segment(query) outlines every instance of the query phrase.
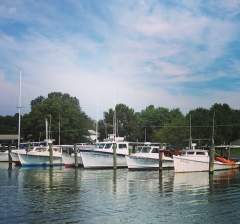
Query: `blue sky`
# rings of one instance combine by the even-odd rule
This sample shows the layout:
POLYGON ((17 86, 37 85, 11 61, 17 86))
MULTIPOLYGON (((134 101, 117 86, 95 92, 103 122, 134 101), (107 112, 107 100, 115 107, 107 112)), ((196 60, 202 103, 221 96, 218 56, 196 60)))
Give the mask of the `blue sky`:
POLYGON ((209 108, 215 103, 227 103, 232 109, 240 109, 240 74, 240 0, 223 1, 155 0, 101 0, 56 0, 48 1, 14 0, 16 1, 0 0, 0 116, 13 115, 18 111, 16 107, 18 98, 19 67, 23 68, 22 95, 22 113, 30 113, 30 101, 41 95, 45 97, 51 92, 57 92, 68 93, 79 100, 82 110, 93 119, 101 119, 103 112, 113 108, 114 104, 122 103, 138 112, 152 104, 156 107, 179 108, 185 114, 198 107, 209 108))

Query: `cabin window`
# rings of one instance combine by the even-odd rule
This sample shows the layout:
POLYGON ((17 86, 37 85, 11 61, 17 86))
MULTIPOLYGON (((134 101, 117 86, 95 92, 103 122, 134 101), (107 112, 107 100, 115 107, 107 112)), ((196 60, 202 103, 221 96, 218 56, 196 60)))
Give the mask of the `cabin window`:
POLYGON ((192 155, 196 152, 187 152, 188 155, 192 155))
POLYGON ((196 152, 196 155, 205 155, 205 152, 196 152))
POLYGON ((152 151, 152 153, 159 153, 159 152, 158 148, 153 148, 152 151))
POLYGON ((106 149, 110 149, 112 145, 112 143, 107 143, 105 146, 106 149))
POLYGON ((119 149, 123 148, 127 148, 127 145, 125 144, 119 144, 119 149))
POLYGON ((139 147, 137 150, 138 153, 141 152, 142 148, 139 147))
POLYGON ((106 144, 99 144, 98 147, 99 148, 101 149, 105 147, 103 146, 106 144))

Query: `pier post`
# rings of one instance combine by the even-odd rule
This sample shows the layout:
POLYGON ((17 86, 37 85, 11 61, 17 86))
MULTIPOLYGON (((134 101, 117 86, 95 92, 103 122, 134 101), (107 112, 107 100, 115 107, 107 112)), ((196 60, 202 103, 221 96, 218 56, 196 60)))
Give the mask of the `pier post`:
POLYGON ((162 167, 162 154, 161 150, 163 147, 162 143, 160 143, 159 146, 159 172, 162 172, 163 168, 162 167))
POLYGON ((30 152, 30 146, 31 145, 27 144, 26 149, 26 153, 30 152))
POLYGON ((132 153, 136 153, 136 147, 137 146, 133 145, 132 153))
POLYGON ((113 143, 113 163, 114 169, 117 169, 117 163, 116 152, 117 144, 115 143, 113 143))
POLYGON ((131 147, 129 147, 128 153, 129 155, 133 153, 133 148, 131 147))
POLYGON ((215 152, 215 146, 213 143, 210 147, 209 154, 210 154, 209 159, 209 173, 213 173, 214 171, 214 166, 215 152))
POLYGON ((53 144, 49 144, 49 165, 52 166, 53 166, 53 144))
POLYGON ((8 155, 9 165, 9 169, 12 169, 12 159, 10 154, 11 152, 11 144, 9 144, 8 147, 8 155))
POLYGON ((77 146, 78 145, 74 144, 74 151, 75 163, 75 167, 78 167, 78 157, 77 146))

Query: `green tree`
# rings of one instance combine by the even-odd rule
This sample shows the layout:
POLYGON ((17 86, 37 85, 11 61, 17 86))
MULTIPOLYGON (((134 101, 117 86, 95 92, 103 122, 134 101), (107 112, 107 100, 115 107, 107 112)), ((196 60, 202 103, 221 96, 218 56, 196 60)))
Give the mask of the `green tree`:
MULTIPOLYGON (((213 116, 211 111, 207 109, 202 108, 198 108, 194 110, 190 110, 188 114, 186 116, 186 120, 188 121, 189 129, 190 127, 190 116, 191 118, 191 138, 194 139, 195 143, 199 146, 209 145, 211 142, 211 140, 213 132, 213 116)), ((189 138, 190 136, 190 129, 189 131, 189 138)))
MULTIPOLYGON (((137 141, 139 137, 139 130, 138 126, 137 117, 134 111, 134 110, 123 104, 117 104, 116 107, 116 136, 125 137, 126 140, 131 141, 137 141)), ((101 140, 105 138, 106 138, 107 134, 111 134, 114 133, 114 129, 113 129, 115 125, 114 120, 114 111, 111 107, 108 112, 105 113, 105 116, 104 120, 100 120, 98 124, 99 128, 100 138, 101 140)))
POLYGON ((183 140, 189 137, 189 132, 188 123, 184 117, 184 116, 176 118, 175 119, 174 117, 170 123, 166 123, 161 130, 158 130, 154 131, 154 136, 153 140, 154 142, 158 142, 165 143, 173 145, 182 145, 187 144, 183 142, 183 140))
POLYGON ((55 139, 55 144, 58 144, 59 138, 59 132, 60 136, 61 144, 73 144, 79 142, 85 142, 88 135, 88 131, 89 123, 91 123, 91 119, 82 111, 78 100, 76 97, 72 97, 68 94, 64 94, 57 92, 53 92, 49 94, 47 98, 39 97, 31 102, 31 111, 24 119, 24 133, 25 139, 37 141, 46 139, 46 132, 45 119, 47 118, 49 123, 50 131, 50 138, 55 139))
POLYGON ((215 126, 214 132, 215 134, 214 138, 215 144, 229 144, 233 139, 232 140, 233 133, 233 129, 234 121, 232 121, 232 120, 234 113, 232 109, 230 108, 228 104, 218 104, 216 103, 210 108, 211 114, 215 114, 215 122, 214 126, 215 126))
POLYGON ((153 141, 154 139, 155 131, 160 130, 165 124, 170 123, 171 123, 174 118, 178 118, 178 117, 182 118, 183 116, 179 108, 174 109, 170 110, 166 108, 160 107, 156 108, 155 109, 153 105, 150 105, 138 115, 139 119, 139 123, 141 127, 141 141, 153 141))

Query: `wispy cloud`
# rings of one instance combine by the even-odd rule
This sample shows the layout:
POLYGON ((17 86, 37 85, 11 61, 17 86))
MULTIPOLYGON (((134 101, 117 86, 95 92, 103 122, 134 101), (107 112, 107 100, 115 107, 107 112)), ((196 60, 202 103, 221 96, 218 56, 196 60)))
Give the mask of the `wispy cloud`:
POLYGON ((170 109, 178 107, 185 113, 197 107, 209 107, 215 103, 229 103, 230 107, 240 109, 236 97, 240 95, 238 84, 240 80, 239 75, 239 37, 240 1, 217 1, 189 1, 185 0, 177 1, 173 0, 163 1, 152 0, 146 1, 99 1, 95 0, 85 1, 44 1, 38 2, 18 0, 14 2, 0 2, 0 48, 2 53, 0 57, 0 95, 0 114, 6 116, 6 103, 10 101, 11 93, 18 79, 18 66, 22 67, 25 79, 28 83, 31 94, 23 95, 23 102, 28 105, 31 100, 41 95, 45 96, 49 93, 54 91, 65 92, 78 98, 83 109, 89 116, 96 118, 96 89, 99 88, 99 111, 105 111, 113 107, 113 88, 116 87, 116 103, 124 103, 138 112, 151 104, 166 107, 170 109), (235 95, 236 99, 230 96, 235 95))

